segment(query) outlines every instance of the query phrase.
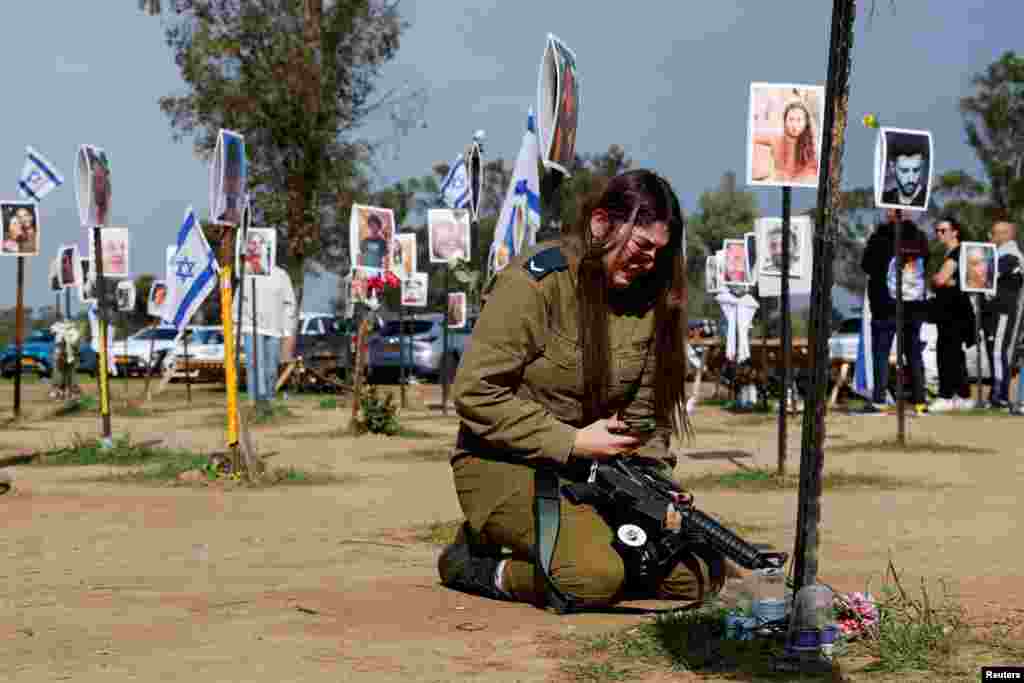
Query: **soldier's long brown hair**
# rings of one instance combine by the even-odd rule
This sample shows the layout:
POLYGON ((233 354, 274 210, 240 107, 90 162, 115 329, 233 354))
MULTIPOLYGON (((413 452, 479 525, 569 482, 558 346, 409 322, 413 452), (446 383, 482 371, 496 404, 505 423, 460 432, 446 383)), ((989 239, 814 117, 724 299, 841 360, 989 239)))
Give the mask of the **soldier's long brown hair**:
POLYGON ((688 324, 687 307, 687 270, 685 254, 685 222, 678 199, 668 182, 648 170, 634 170, 615 176, 583 203, 576 223, 564 231, 562 242, 568 256, 577 263, 576 295, 579 303, 578 338, 587 342, 582 345, 584 412, 587 423, 605 416, 611 373, 609 311, 618 299, 628 299, 631 306, 655 308, 655 332, 647 363, 655 362, 655 413, 658 423, 670 423, 678 434, 691 433, 685 414, 688 324), (610 291, 603 257, 631 237, 618 229, 632 218, 634 228, 664 221, 669 227, 669 243, 657 252, 654 269, 621 292, 610 291), (607 211, 610 228, 602 240, 596 239, 591 230, 591 218, 596 210, 607 211))

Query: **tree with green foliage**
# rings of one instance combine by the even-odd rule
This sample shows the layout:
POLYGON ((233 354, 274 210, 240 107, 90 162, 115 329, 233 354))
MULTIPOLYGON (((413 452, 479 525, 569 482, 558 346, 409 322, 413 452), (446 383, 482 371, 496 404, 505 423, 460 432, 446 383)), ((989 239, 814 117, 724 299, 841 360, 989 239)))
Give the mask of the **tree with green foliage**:
MULTIPOLYGON (((396 5, 382 0, 341 0, 325 4, 322 0, 251 0, 241 3, 218 0, 175 0, 165 34, 187 87, 186 94, 161 97, 160 106, 169 119, 176 140, 192 135, 198 156, 209 159, 221 127, 238 131, 246 137, 249 183, 259 224, 277 227, 287 250, 286 266, 292 276, 300 306, 303 298, 303 276, 310 262, 319 259, 324 228, 339 232, 347 226, 348 208, 365 185, 365 174, 374 152, 373 145, 356 137, 356 131, 372 112, 391 102, 391 97, 375 98, 379 69, 395 56, 405 24, 399 17, 396 5), (324 226, 325 213, 337 219, 324 226)), ((142 0, 139 8, 155 14, 164 10, 157 1, 142 0)))

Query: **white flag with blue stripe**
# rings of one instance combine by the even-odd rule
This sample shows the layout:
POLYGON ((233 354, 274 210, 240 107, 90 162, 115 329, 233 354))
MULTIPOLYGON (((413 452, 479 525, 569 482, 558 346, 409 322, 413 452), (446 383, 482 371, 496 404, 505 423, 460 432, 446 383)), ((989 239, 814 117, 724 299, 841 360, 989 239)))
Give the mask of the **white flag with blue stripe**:
POLYGON ((528 112, 527 126, 513 172, 513 176, 500 212, 489 257, 489 264, 492 275, 506 267, 511 259, 522 252, 524 248, 534 245, 540 227, 541 213, 538 162, 540 151, 533 109, 528 112))
POLYGON ((459 209, 467 208, 470 201, 470 188, 468 168, 463 155, 460 154, 450 169, 441 186, 440 192, 442 201, 448 208, 459 209))
POLYGON ((208 243, 191 206, 187 210, 168 262, 168 296, 164 311, 164 321, 176 327, 179 337, 207 296, 217 288, 219 268, 213 252, 208 243))
POLYGON ((861 329, 858 344, 857 357, 855 367, 853 392, 869 401, 873 398, 874 373, 871 334, 871 311, 868 292, 865 288, 863 300, 861 329))
POLYGON ((18 182, 18 191, 22 197, 39 202, 54 189, 64 183, 64 179, 55 166, 30 146, 26 148, 27 155, 24 167, 18 182))

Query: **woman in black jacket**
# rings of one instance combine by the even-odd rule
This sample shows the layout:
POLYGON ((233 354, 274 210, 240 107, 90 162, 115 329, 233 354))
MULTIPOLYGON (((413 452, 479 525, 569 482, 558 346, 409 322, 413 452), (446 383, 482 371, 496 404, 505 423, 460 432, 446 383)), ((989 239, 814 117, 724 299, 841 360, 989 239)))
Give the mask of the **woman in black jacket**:
POLYGON ((939 398, 929 406, 930 413, 974 408, 967 379, 966 360, 964 345, 972 346, 975 323, 974 313, 968 295, 961 290, 958 272, 962 226, 956 219, 947 216, 936 225, 936 235, 946 248, 941 267, 931 279, 935 294, 932 303, 932 320, 937 326, 937 360, 939 379, 939 398))

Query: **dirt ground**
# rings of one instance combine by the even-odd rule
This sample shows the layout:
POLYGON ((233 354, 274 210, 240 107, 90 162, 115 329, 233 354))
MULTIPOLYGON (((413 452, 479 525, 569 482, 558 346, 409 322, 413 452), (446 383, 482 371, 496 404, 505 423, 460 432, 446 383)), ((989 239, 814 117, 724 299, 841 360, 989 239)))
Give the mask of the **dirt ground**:
MULTIPOLYGON (((138 680, 273 681, 540 681, 561 679, 556 637, 602 631, 648 620, 650 615, 621 613, 556 616, 525 605, 496 602, 452 592, 437 585, 435 562, 440 548, 421 538, 424 526, 460 517, 446 456, 458 425, 452 409, 442 416, 438 386, 411 388, 402 425, 430 434, 412 438, 331 436, 347 423, 349 408, 322 409, 319 396, 292 396, 286 404, 296 415, 273 426, 255 427, 254 439, 271 464, 334 473, 340 483, 254 490, 91 482, 109 467, 15 467, 15 489, 1 497, 3 578, 0 589, 0 669, 8 681, 74 680, 84 683, 138 680)), ((899 454, 876 443, 896 436, 896 417, 837 415, 829 416, 825 471, 883 474, 914 480, 899 490, 828 490, 823 498, 820 577, 840 590, 863 590, 869 581, 878 586, 890 555, 913 587, 918 577, 947 578, 977 624, 1006 623, 1020 631, 1024 618, 1024 546, 1020 543, 1018 493, 1024 472, 1023 421, 1007 417, 939 415, 907 420, 910 441, 943 443, 943 449, 899 454)), ((114 415, 114 433, 203 451, 222 450, 223 391, 195 386, 190 408, 182 385, 172 385, 141 418, 114 415)), ((770 416, 732 415, 704 404, 693 417, 697 441, 682 449, 678 474, 732 471, 738 466, 715 452, 741 450, 751 455, 736 461, 771 468, 777 459, 776 424, 770 416)), ((796 515, 796 492, 695 491, 700 509, 761 530, 751 539, 791 551, 796 515)), ((45 384, 25 384, 27 421, 0 429, 0 456, 69 443, 75 434, 95 438, 100 426, 95 413, 54 419, 45 384)), ((801 420, 789 422, 788 468, 798 471, 801 420)), ((115 400, 140 395, 141 381, 113 380, 115 400)), ((2 382, 0 410, 11 415, 12 383, 2 382)))

